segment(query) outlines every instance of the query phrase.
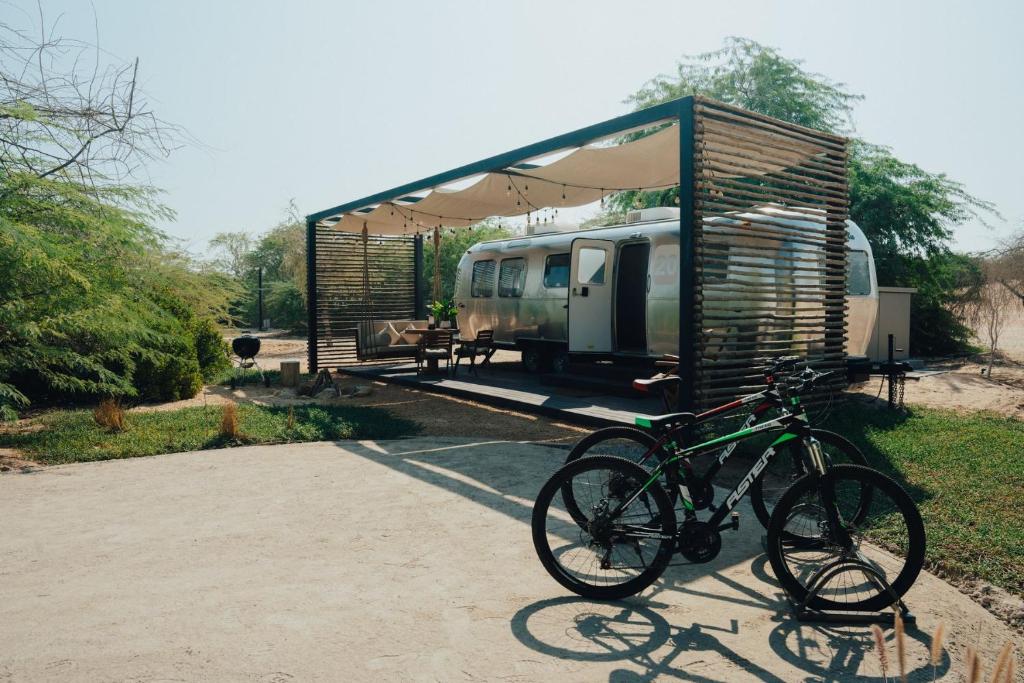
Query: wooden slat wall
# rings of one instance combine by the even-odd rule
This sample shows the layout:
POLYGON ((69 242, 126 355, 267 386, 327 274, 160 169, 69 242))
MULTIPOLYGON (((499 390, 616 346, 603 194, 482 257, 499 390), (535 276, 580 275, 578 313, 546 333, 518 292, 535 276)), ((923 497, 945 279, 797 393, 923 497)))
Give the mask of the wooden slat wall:
POLYGON ((848 217, 847 140, 700 98, 694 110, 695 263, 696 267, 694 332, 698 340, 694 388, 696 405, 704 409, 764 386, 760 369, 768 357, 795 355, 806 356, 820 370, 845 368, 846 221, 848 217))
POLYGON ((364 247, 361 235, 337 231, 330 227, 317 225, 316 229, 315 252, 316 291, 317 363, 318 367, 333 367, 357 363, 355 330, 361 321, 406 320, 415 318, 415 238, 403 236, 370 236, 365 247, 369 265, 369 298, 365 296, 364 271, 364 247))

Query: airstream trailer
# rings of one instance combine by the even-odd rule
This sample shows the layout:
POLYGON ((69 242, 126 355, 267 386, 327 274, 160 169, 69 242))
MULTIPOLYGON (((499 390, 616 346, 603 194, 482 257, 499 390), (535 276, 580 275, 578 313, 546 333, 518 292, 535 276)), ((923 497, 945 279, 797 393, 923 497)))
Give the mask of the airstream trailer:
MULTIPOLYGON (((630 212, 626 225, 536 234, 475 244, 464 254, 458 267, 454 299, 459 309, 458 323, 464 338, 473 338, 479 330, 493 329, 496 347, 522 351, 524 364, 530 371, 564 370, 570 359, 616 359, 648 362, 664 354, 678 352, 679 234, 680 226, 678 208, 656 208, 630 212)), ((702 293, 705 299, 735 300, 736 294, 724 285, 733 276, 747 282, 778 283, 772 310, 785 309, 786 314, 807 305, 786 294, 802 284, 800 275, 781 276, 773 266, 772 251, 802 250, 810 260, 825 258, 824 253, 802 245, 749 237, 729 237, 729 245, 747 256, 729 256, 725 270, 704 279, 702 293)), ((847 220, 848 247, 847 352, 851 357, 865 355, 877 313, 877 283, 870 245, 857 225, 847 220)), ((770 205, 752 208, 750 213, 709 219, 703 226, 705 234, 736 227, 754 213, 794 228, 821 227, 807 220, 807 212, 798 214, 770 205)), ((733 322, 704 319, 704 329, 723 340, 757 334, 757 329, 737 328, 733 322)))

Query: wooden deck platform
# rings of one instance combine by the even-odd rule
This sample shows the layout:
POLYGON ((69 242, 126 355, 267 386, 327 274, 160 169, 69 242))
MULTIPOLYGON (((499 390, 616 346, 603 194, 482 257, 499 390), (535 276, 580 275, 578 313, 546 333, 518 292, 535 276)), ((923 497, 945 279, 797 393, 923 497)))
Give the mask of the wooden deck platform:
POLYGON ((463 365, 454 378, 444 374, 417 374, 415 364, 402 363, 389 365, 359 365, 339 367, 338 371, 349 375, 396 384, 459 397, 505 408, 544 415, 577 424, 596 427, 620 424, 632 425, 637 414, 659 414, 664 412, 658 400, 638 395, 634 397, 625 396, 622 387, 609 386, 604 390, 589 381, 586 386, 577 388, 560 381, 557 386, 545 384, 543 376, 532 375, 515 367, 510 368, 501 363, 493 370, 482 370, 474 376, 463 365))

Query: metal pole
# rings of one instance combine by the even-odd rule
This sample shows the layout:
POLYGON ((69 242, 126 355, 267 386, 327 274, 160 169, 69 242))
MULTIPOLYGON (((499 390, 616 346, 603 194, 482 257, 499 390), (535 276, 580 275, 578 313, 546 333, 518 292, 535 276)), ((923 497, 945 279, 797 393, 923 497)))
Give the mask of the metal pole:
POLYGON ((307 219, 307 323, 308 327, 307 333, 308 370, 312 373, 318 372, 317 361, 317 300, 316 277, 316 221, 312 219, 307 219))
POLYGON ((414 311, 411 317, 415 320, 425 316, 424 311, 424 303, 423 299, 424 295, 422 279, 423 279, 423 242, 422 235, 417 234, 414 238, 414 261, 413 265, 414 283, 414 311))
POLYGON ((257 329, 263 332, 264 318, 263 295, 263 286, 262 267, 258 267, 258 314, 257 329))
POLYGON ((680 134, 679 194, 680 210, 679 261, 679 370, 681 381, 678 402, 679 411, 693 411, 695 404, 695 376, 698 357, 695 312, 696 273, 695 268, 695 215, 694 138, 695 134, 694 115, 694 101, 691 96, 679 101, 678 111, 680 134))
POLYGON ((433 301, 441 301, 441 296, 440 260, 440 244, 441 240, 440 231, 440 227, 435 227, 433 233, 434 257, 434 271, 433 294, 433 301))

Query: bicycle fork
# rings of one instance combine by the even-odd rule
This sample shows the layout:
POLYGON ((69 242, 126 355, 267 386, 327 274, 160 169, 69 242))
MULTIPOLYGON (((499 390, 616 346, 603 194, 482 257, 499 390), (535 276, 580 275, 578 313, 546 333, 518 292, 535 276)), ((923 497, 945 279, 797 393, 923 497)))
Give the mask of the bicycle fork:
POLYGON ((809 435, 804 441, 804 448, 810 468, 817 480, 819 495, 827 516, 827 521, 833 539, 845 550, 849 550, 852 545, 852 540, 847 529, 841 520, 838 507, 834 482, 826 476, 828 469, 827 460, 819 440, 809 435))

